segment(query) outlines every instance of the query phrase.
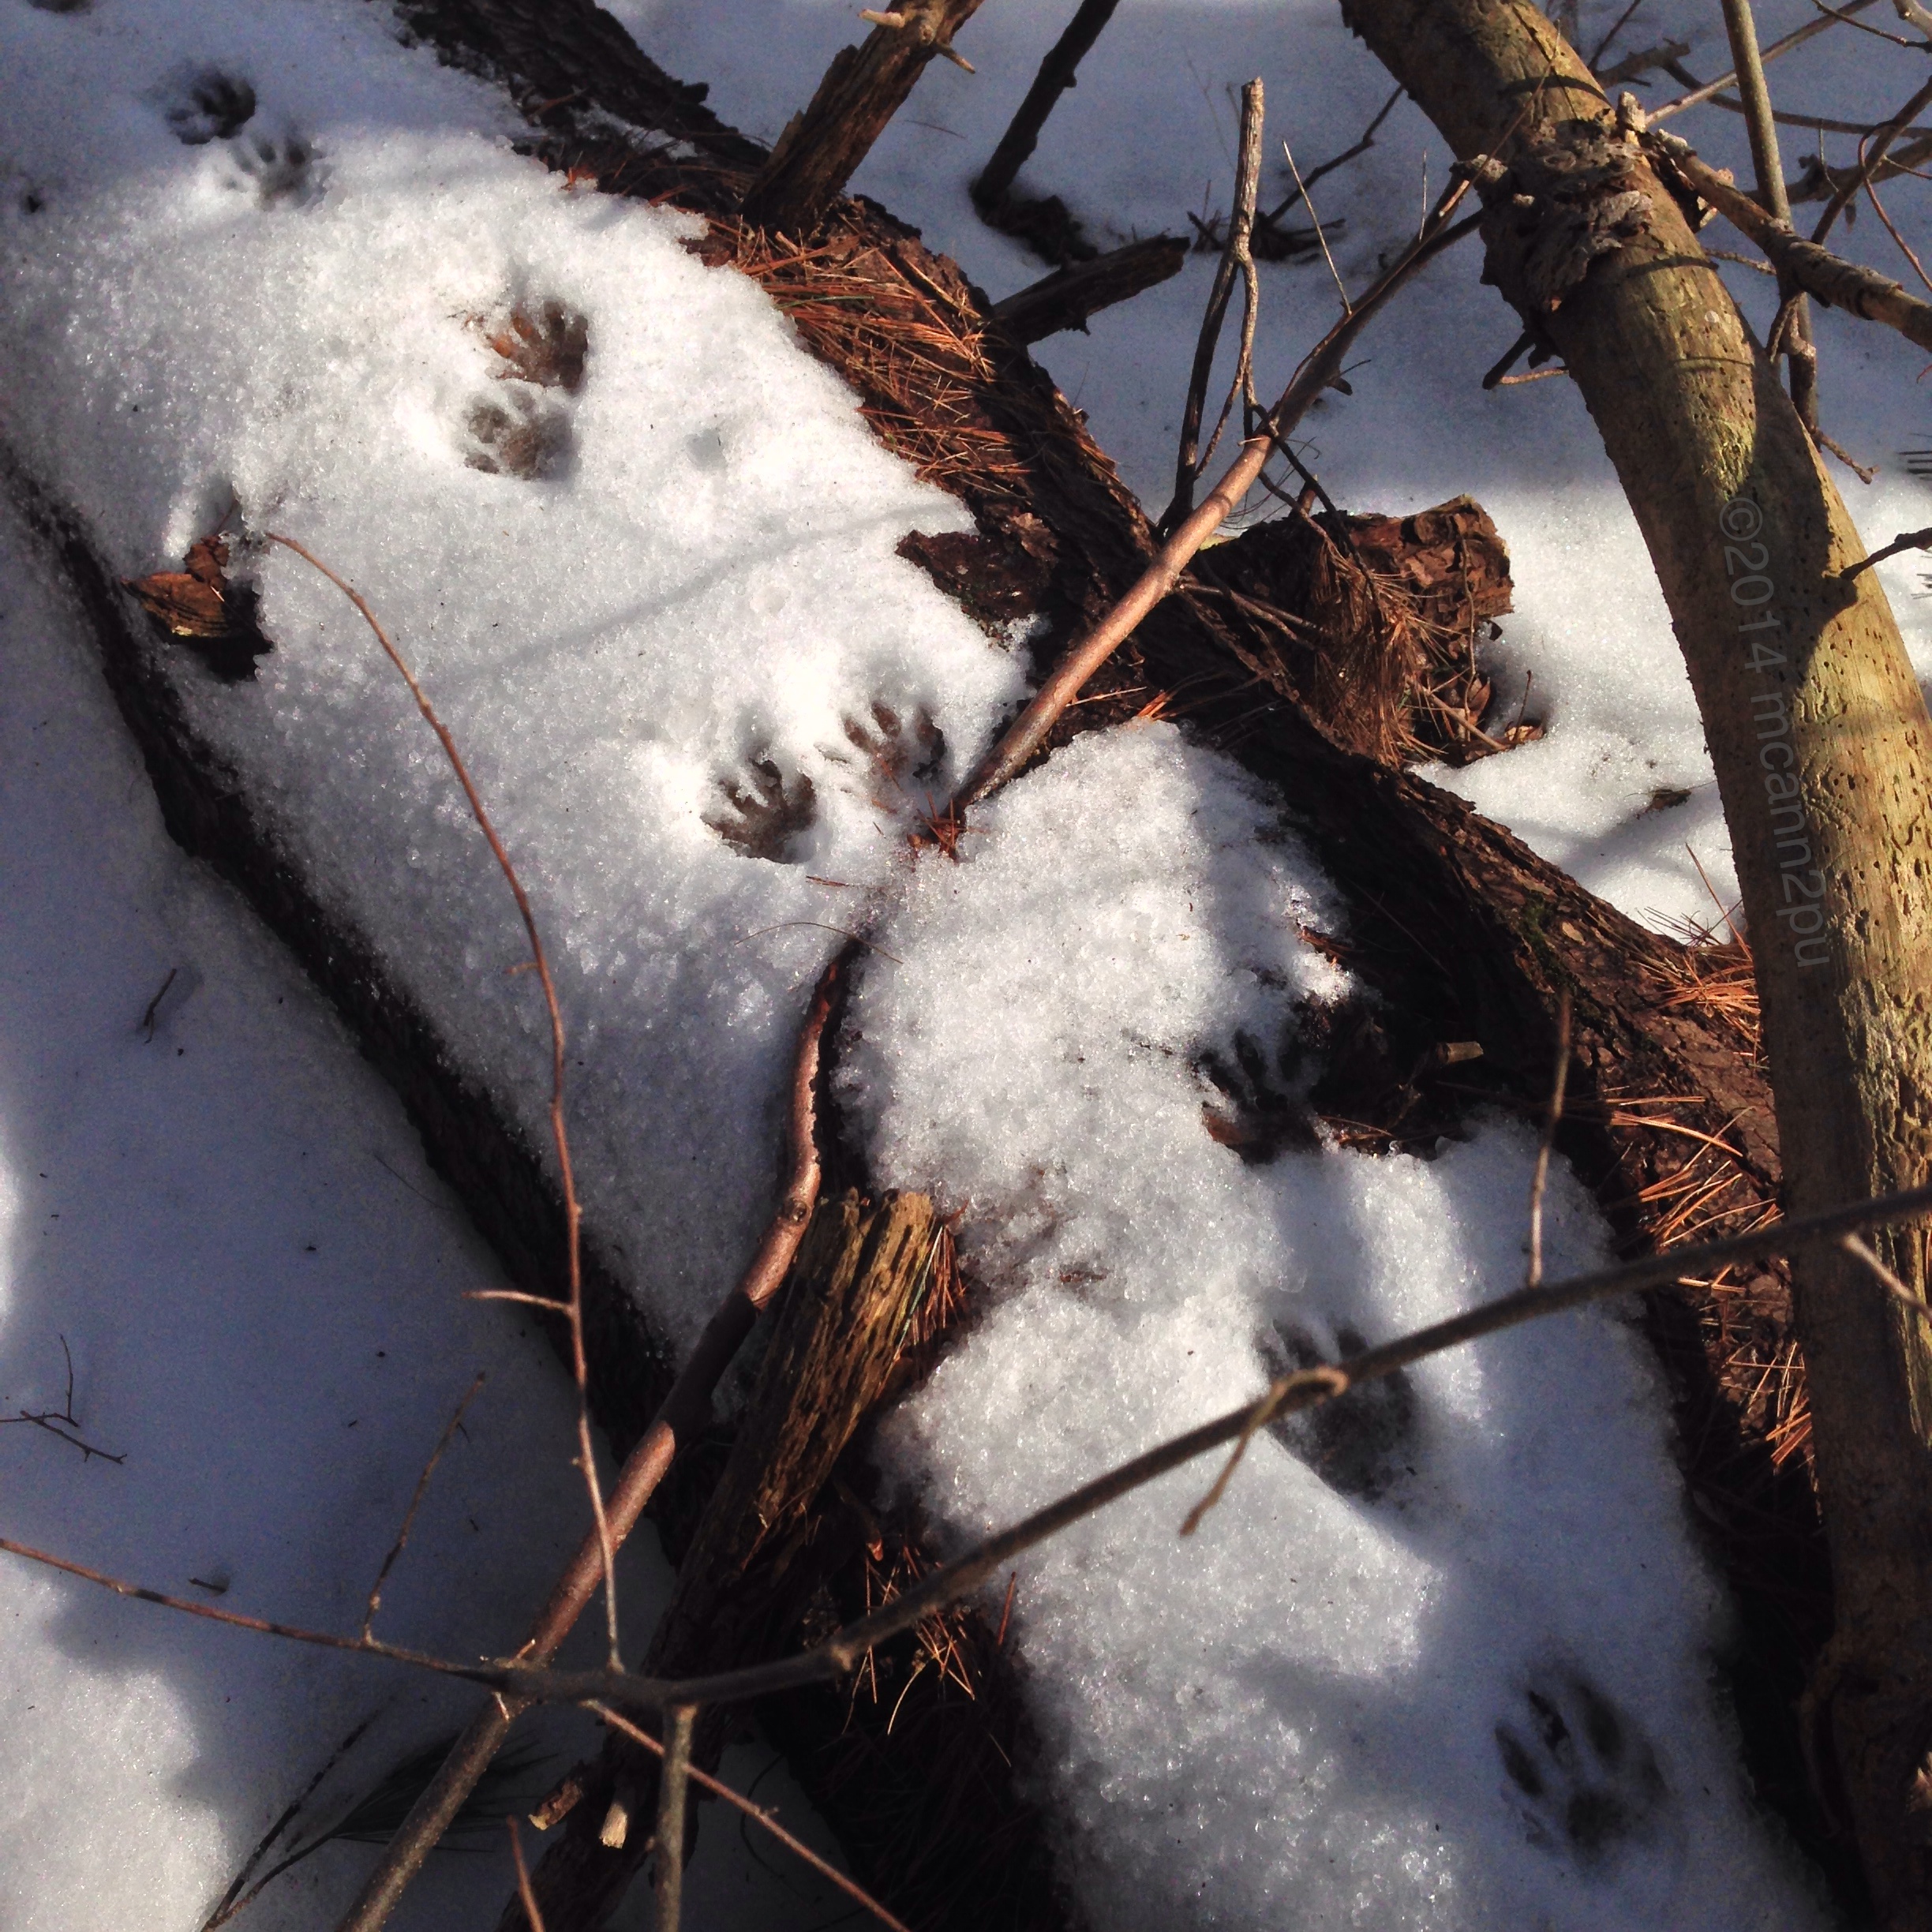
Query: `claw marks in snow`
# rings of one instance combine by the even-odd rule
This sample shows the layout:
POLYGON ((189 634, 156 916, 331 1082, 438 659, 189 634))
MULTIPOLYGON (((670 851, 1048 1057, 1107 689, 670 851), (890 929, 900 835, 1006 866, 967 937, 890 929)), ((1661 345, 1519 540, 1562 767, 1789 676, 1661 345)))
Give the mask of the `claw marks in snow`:
POLYGON ((501 365, 492 372, 499 389, 473 402, 465 419, 464 460, 472 469, 529 481, 556 477, 566 474, 575 448, 570 403, 545 391, 573 399, 583 387, 589 350, 588 318, 555 299, 512 305, 495 315, 467 318, 501 365))
MULTIPOLYGON (((945 736, 923 706, 905 716, 880 700, 870 703, 863 718, 848 715, 842 720, 843 744, 818 748, 835 781, 844 774, 843 789, 862 796, 868 806, 895 818, 903 812, 927 815, 939 810, 944 789, 941 781, 946 750, 945 736)), ((806 836, 818 822, 820 807, 818 784, 802 768, 787 773, 770 747, 761 744, 747 754, 739 768, 716 781, 723 803, 704 816, 704 822, 735 851, 745 856, 784 863, 801 864, 807 857, 806 836)))
POLYGON ((1570 1861, 1586 1874, 1604 1867, 1625 1844, 1646 1837, 1667 1799, 1664 1781, 1650 1744, 1611 1700, 1577 1671, 1549 1672, 1526 1687, 1519 1713, 1496 1725, 1494 1736, 1508 1782, 1505 1793, 1521 1816, 1531 1842, 1570 1861))

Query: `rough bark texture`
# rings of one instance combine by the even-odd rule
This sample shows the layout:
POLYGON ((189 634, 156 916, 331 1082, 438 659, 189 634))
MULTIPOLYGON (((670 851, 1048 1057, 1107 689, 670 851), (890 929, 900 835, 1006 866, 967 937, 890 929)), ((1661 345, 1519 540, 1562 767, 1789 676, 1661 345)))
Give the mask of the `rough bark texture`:
POLYGON ((902 17, 900 26, 879 25, 861 47, 842 49, 826 72, 808 106, 792 120, 744 196, 745 219, 761 227, 801 236, 810 234, 842 190, 926 68, 977 9, 980 0, 904 0, 891 10, 902 17))
MULTIPOLYGON (((1654 560, 1695 689, 1735 846, 1786 1155, 1788 1205, 1803 1212, 1922 1182, 1932 1156, 1932 798, 1926 708, 1874 575, 1843 575, 1864 551, 1794 411, 1668 189, 1619 133, 1595 83, 1547 19, 1507 0, 1345 0, 1344 14, 1468 161, 1489 155, 1505 167, 1487 175, 1488 273, 1530 326, 1560 351, 1602 434, 1654 560)), ((1883 1919, 1897 1928, 1932 1926, 1932 1356, 1926 1327, 1834 1251, 1800 1258, 1795 1308, 1807 1365, 1816 1460, 1837 1586, 1837 1629, 1814 1690, 1820 1768, 1848 1808, 1883 1919)), ((1884 1244, 1894 1270, 1921 1292, 1926 1279, 1923 1232, 1903 1229, 1884 1244)))
MULTIPOLYGON (((1186 586, 1154 615, 1073 720, 1091 728, 1153 708, 1189 721, 1273 785, 1350 907, 1345 963, 1380 1003, 1331 1015, 1315 1105, 1359 1145, 1427 1144, 1457 1125, 1472 1096, 1533 1108, 1547 1083, 1557 993, 1576 995, 1578 1065, 1566 1144, 1633 1252, 1694 1232, 1733 1230, 1775 1213, 1778 1143, 1737 960, 1644 933, 1455 799, 1385 762, 1346 748, 1307 710, 1277 622, 1186 586), (1445 1069, 1433 1048, 1474 1039, 1485 1057, 1445 1069)), ((835 203, 821 245, 803 252, 747 226, 736 211, 762 152, 717 123, 585 0, 436 0, 410 15, 449 57, 500 74, 536 112, 531 150, 552 167, 588 170, 607 192, 665 198, 707 217, 703 258, 753 276, 792 317, 803 345, 851 384, 877 434, 974 512, 977 535, 911 536, 902 548, 983 620, 1043 617, 1043 660, 1139 575, 1152 548, 1148 525, 1071 410, 953 266, 871 204, 835 203), (626 139, 581 113, 601 107, 637 124, 626 139)), ((881 1651, 854 1691, 799 1693, 764 1714, 867 1883, 919 1929, 1061 1926, 1038 1820, 1013 1799, 1009 1765, 1024 1761, 1012 1663, 975 1611, 949 1627, 960 1679, 917 1662, 914 1639, 881 1651)), ((337 1005, 410 1106, 429 1151, 522 1284, 548 1287, 562 1222, 538 1161, 378 968, 372 948, 332 922, 212 750, 188 729, 177 687, 206 671, 154 631, 96 564, 84 531, 43 500, 39 516, 77 585, 175 836, 234 880, 337 1005)), ((1736 1671, 1753 1775, 1813 1852, 1833 1855, 1801 1772, 1792 1705, 1831 1616, 1804 1451, 1802 1369, 1791 1346, 1780 1269, 1655 1304, 1653 1327, 1676 1385, 1690 1490, 1744 1612, 1736 1671)), ((665 1385, 650 1335, 608 1275, 592 1270, 593 1402, 621 1450, 650 1416, 665 1385)), ((828 1630, 923 1564, 916 1525, 885 1518, 810 1612, 828 1630)), ((653 1511, 674 1557, 687 1544, 722 1451, 706 1446, 653 1511)), ((857 1445, 833 1487, 844 1508, 866 1483, 857 1445)), ((831 1121, 828 1159, 857 1179, 863 1164, 831 1121)), ((1256 1111, 1271 1106, 1267 1069, 1247 1098, 1256 1111)))
MULTIPOLYGON (((755 1388, 726 1464, 680 1567, 675 1589, 640 1668, 653 1676, 702 1676, 784 1654, 827 1573, 848 1560, 866 1533, 863 1518, 850 1510, 813 1508, 863 1417, 878 1401, 940 1264, 945 1226, 923 1196, 889 1195, 874 1208, 850 1196, 820 1206, 793 1268, 755 1388)), ((657 1811, 657 1758, 613 1733, 598 1763, 572 1774, 578 1795, 562 1838, 547 1852, 533 1878, 548 1932, 595 1932, 618 1904, 651 1850, 646 1822, 657 1811)), ((713 1769, 730 1714, 704 1713, 700 1714, 693 1761, 713 1769)), ((522 1932, 526 1919, 522 1900, 513 1896, 504 1911, 500 1932, 522 1932)))
POLYGON ((1027 345, 1066 329, 1084 328, 1088 316, 1169 279, 1183 267, 1188 247, 1179 238, 1163 236, 1133 242, 1048 275, 1001 301, 992 316, 1016 341, 1027 345))

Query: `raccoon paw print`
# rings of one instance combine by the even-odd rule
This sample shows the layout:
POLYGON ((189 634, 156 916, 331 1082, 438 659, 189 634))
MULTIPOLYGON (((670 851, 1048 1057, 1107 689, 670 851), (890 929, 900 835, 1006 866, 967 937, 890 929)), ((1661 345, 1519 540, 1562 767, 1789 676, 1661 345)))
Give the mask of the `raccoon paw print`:
POLYGON ((706 815, 703 822, 730 847, 744 856, 781 863, 796 863, 793 855, 800 840, 817 821, 816 792, 811 778, 800 771, 788 780, 769 753, 760 752, 747 760, 742 781, 729 777, 717 781, 724 808, 706 815))
POLYGON ((828 751, 826 754, 836 762, 851 766, 855 752, 865 766, 879 808, 891 811, 909 802, 928 803, 927 788, 936 783, 946 754, 945 736, 923 706, 916 707, 908 719, 882 702, 873 702, 867 721, 848 717, 843 721, 844 736, 852 751, 828 751))
POLYGON ((463 458, 468 466, 490 474, 505 474, 530 481, 557 477, 567 468, 574 444, 568 411, 519 385, 496 397, 482 399, 472 406, 464 423, 467 439, 463 458))
POLYGON ((560 388, 567 394, 575 395, 583 385, 589 345, 588 319, 555 298, 537 303, 515 305, 496 316, 471 316, 471 324, 504 366, 496 373, 503 380, 514 379, 541 387, 560 388))
POLYGON ((239 135, 229 143, 230 154, 242 178, 242 184, 252 187, 259 205, 265 209, 283 206, 306 207, 320 197, 325 183, 319 152, 307 137, 290 129, 277 138, 259 130, 239 135))
MULTIPOLYGON (((1298 1413, 1278 1418, 1266 1425, 1279 1441, 1337 1493, 1362 1501, 1380 1501, 1405 1477, 1415 1475, 1418 1417, 1413 1386, 1406 1372, 1399 1370, 1298 1413)), ((1324 1357, 1307 1336, 1279 1325, 1256 1337, 1256 1350, 1271 1380, 1318 1365, 1324 1357)), ((1339 1352, 1344 1357, 1360 1353, 1368 1346, 1361 1332, 1345 1324, 1335 1331, 1339 1352)))
POLYGON ((1515 1803, 1533 1843, 1569 1859, 1586 1872, 1601 1867, 1624 1844, 1642 1837, 1666 1799, 1664 1779, 1649 1743, 1609 1698, 1578 1673, 1566 1672, 1544 1678, 1527 1689, 1517 1722, 1499 1721, 1493 1732, 1515 1803))
POLYGON ((1219 1101, 1203 1105, 1203 1123, 1211 1139, 1234 1149, 1246 1165, 1265 1164, 1289 1148, 1311 1148, 1320 1144, 1312 1116, 1305 1103, 1282 1084, 1287 1069, 1279 1063, 1273 1067, 1259 1042, 1245 1031, 1236 1033, 1230 1058, 1211 1049, 1200 1055, 1197 1068, 1222 1096, 1219 1101))
POLYGON ((569 406, 544 391, 560 390, 572 397, 583 387, 589 345, 588 320, 557 300, 512 305, 495 316, 471 316, 466 320, 493 353, 500 365, 492 372, 499 387, 472 404, 465 419, 465 461, 472 469, 530 481, 556 477, 567 470, 575 446, 569 406))
POLYGON ((255 115, 257 99, 249 81, 212 67, 190 69, 175 76, 160 95, 166 123, 185 146, 200 146, 233 138, 255 115))

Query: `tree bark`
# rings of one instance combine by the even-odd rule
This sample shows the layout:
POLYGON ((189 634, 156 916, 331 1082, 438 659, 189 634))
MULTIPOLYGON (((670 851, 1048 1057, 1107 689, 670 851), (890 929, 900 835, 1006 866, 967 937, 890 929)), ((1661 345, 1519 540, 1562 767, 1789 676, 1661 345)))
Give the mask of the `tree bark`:
MULTIPOLYGON (((1613 113, 1578 58, 1541 14, 1502 0, 1344 0, 1344 15, 1470 163, 1486 155, 1488 275, 1567 364, 1596 421, 1649 547, 1690 672, 1733 838, 1755 965, 1792 1210, 1803 1212, 1923 1181, 1932 1155, 1932 796, 1926 707, 1873 573, 1846 578, 1863 549, 1794 410, 1665 186, 1619 133, 1613 113)), ((1926 1322, 1875 1289, 1854 1262, 1833 1251, 1799 1258, 1795 1306, 1808 1367, 1818 1477, 1837 1583, 1837 1627, 1814 1690, 1821 1764, 1843 1795, 1884 1923, 1899 1929, 1932 1926, 1932 1360, 1926 1322)), ((1885 1242, 1886 1260, 1918 1293, 1926 1282, 1924 1234, 1902 1230, 1885 1242)))
POLYGON ((844 48, 835 57, 806 109, 791 120, 745 196, 744 219, 769 230, 802 236, 810 233, 843 189, 933 58, 949 47, 954 34, 976 10, 980 0, 906 0, 894 9, 904 24, 878 26, 861 47, 844 48))
POLYGON ((970 190, 975 205, 984 211, 1005 200, 1019 171, 1034 152, 1040 132, 1062 93, 1076 87, 1078 64, 1095 43, 1115 10, 1119 0, 1083 0, 1072 21, 1044 58, 1035 80, 1007 129, 970 190))
MULTIPOLYGON (((875 1208, 852 1196, 820 1207, 799 1252, 751 1402, 641 1668, 650 1673, 695 1676, 757 1661, 781 1652, 829 1566, 845 1556, 853 1529, 838 1515, 814 1515, 812 1507, 863 1417, 881 1398, 902 1342, 941 1264, 945 1226, 924 1196, 890 1193, 875 1208)), ((546 1852, 532 1880, 547 1932, 594 1932, 616 1908, 653 1847, 646 1823, 657 1810, 657 1758, 614 1733, 597 1762, 571 1774, 576 1793, 563 1838, 546 1852)), ((727 1719, 724 1713, 699 1714, 692 1761, 714 1769, 727 1719)), ((526 1932, 525 1906, 517 1896, 505 1905, 499 1932, 526 1932)))
POLYGON ((1017 343, 1028 345, 1065 330, 1084 328, 1090 316, 1163 283, 1179 272, 1185 264, 1188 245, 1178 237, 1160 236, 1130 243, 1090 260, 1056 271, 1000 301, 990 312, 990 319, 1002 324, 1017 343))

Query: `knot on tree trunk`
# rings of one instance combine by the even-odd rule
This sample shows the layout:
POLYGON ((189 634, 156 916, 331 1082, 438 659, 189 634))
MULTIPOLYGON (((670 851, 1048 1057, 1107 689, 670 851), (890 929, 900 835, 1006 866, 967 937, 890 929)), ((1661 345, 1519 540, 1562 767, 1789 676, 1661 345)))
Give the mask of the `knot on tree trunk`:
POLYGON ((1477 155, 1466 168, 1488 212, 1483 227, 1492 264, 1500 256, 1512 262, 1518 292, 1536 312, 1552 313, 1582 281, 1594 259, 1621 249, 1642 233, 1651 209, 1647 170, 1636 144, 1597 122, 1576 121, 1532 133, 1507 166, 1491 155, 1477 155))

